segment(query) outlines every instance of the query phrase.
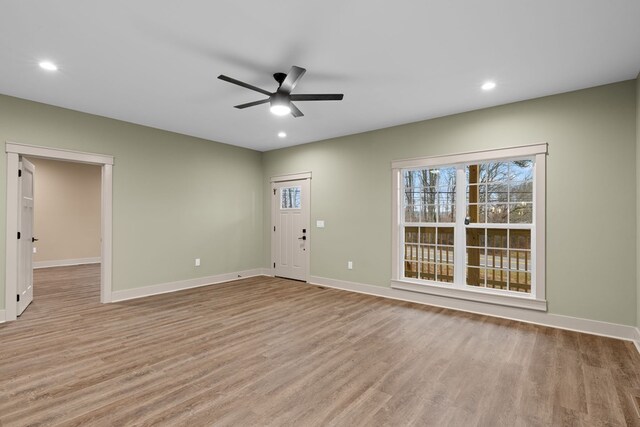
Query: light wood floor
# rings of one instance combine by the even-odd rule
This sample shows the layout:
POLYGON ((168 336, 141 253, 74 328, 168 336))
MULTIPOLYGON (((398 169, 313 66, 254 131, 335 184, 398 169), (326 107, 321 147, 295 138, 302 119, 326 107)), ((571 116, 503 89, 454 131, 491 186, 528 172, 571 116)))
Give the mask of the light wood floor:
POLYGON ((108 305, 99 304, 99 266, 83 266, 36 270, 35 301, 18 321, 0 325, 0 426, 46 425, 293 425, 297 426, 354 425, 484 425, 640 425, 632 395, 640 396, 640 356, 631 343, 493 318, 328 289, 280 279, 262 277, 108 305))

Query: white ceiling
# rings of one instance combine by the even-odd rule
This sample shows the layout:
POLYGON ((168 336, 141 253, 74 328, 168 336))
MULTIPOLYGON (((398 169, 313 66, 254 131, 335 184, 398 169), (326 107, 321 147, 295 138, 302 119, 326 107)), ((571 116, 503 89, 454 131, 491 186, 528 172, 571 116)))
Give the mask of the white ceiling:
POLYGON ((434 1, 334 0, 313 1, 275 0, 216 1, 122 0, 98 1, 77 0, 0 0, 0 93, 263 151, 381 128, 536 97, 635 78, 640 70, 640 1, 636 0, 465 0, 434 1), (298 102, 304 118, 272 116, 267 104, 241 111, 231 106, 260 99, 264 96, 216 79, 221 73, 272 91, 278 86, 270 75, 279 71, 286 72, 292 64, 308 69, 293 93, 345 93, 343 102, 298 102), (60 69, 54 73, 43 71, 36 64, 45 58, 57 63, 60 69), (483 92, 479 86, 489 78, 498 84, 493 92, 483 92), (287 131, 287 139, 278 139, 278 131, 287 131))

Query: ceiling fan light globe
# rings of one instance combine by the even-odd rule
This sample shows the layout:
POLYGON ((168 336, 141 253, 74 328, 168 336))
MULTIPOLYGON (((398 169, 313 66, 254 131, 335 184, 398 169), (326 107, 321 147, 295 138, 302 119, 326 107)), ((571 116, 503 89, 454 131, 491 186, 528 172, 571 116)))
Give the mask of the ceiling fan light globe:
POLYGON ((270 111, 274 114, 279 116, 283 116, 291 113, 291 108, 287 105, 277 104, 270 106, 270 111))

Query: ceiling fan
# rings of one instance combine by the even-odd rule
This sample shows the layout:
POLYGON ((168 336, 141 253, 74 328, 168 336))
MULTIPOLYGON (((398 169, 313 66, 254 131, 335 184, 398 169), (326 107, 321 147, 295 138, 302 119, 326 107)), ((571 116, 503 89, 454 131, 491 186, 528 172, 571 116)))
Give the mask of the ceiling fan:
POLYGON ((296 66, 292 66, 288 73, 275 73, 273 76, 279 85, 277 90, 272 93, 268 91, 257 87, 223 75, 218 76, 219 79, 250 89, 268 96, 269 98, 244 104, 236 105, 235 108, 242 109, 270 102, 270 110, 273 114, 280 115, 292 114, 293 117, 300 117, 304 115, 291 101, 339 101, 343 99, 344 94, 293 94, 291 93, 306 71, 306 69, 296 66))

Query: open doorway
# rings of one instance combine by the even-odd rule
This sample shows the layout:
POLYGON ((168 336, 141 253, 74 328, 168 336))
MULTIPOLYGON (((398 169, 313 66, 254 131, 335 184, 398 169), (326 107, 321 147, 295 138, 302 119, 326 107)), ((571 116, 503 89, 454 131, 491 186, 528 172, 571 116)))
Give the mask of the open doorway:
POLYGON ((21 209, 19 221, 21 234, 17 300, 18 298, 18 317, 35 298, 40 311, 54 306, 61 307, 66 303, 82 301, 99 302, 99 275, 101 256, 100 234, 101 204, 101 169, 100 165, 39 158, 22 157, 21 161, 19 186, 21 209), (33 217, 33 229, 29 223, 31 213, 33 217), (33 188, 29 187, 33 180, 33 188))
MULTIPOLYGON (((25 309, 25 299, 20 303, 20 294, 28 284, 28 276, 25 282, 25 275, 33 274, 33 250, 36 237, 33 232, 29 231, 30 236, 22 236, 23 229, 28 231, 30 225, 25 223, 25 200, 22 187, 30 182, 22 180, 22 169, 31 167, 33 175, 37 175, 37 170, 32 163, 63 161, 97 166, 99 170, 100 184, 99 203, 100 207, 99 244, 99 256, 94 256, 41 260, 39 266, 48 266, 78 263, 85 264, 89 261, 99 261, 100 302, 111 302, 112 242, 112 178, 113 156, 88 153, 11 143, 6 143, 7 161, 7 217, 6 250, 6 279, 5 283, 6 319, 8 321, 16 319, 20 311, 25 309)), ((31 206, 38 204, 38 196, 36 191, 31 199, 31 206)), ((49 253, 49 257, 56 258, 68 252, 64 252, 49 253)), ((30 290, 23 298, 28 298, 30 290)))
POLYGON ((91 264, 96 264, 101 262, 100 233, 101 203, 101 169, 98 165, 25 157, 35 166, 34 183, 34 194, 37 202, 34 207, 34 229, 33 268, 38 269, 52 267, 91 264))

